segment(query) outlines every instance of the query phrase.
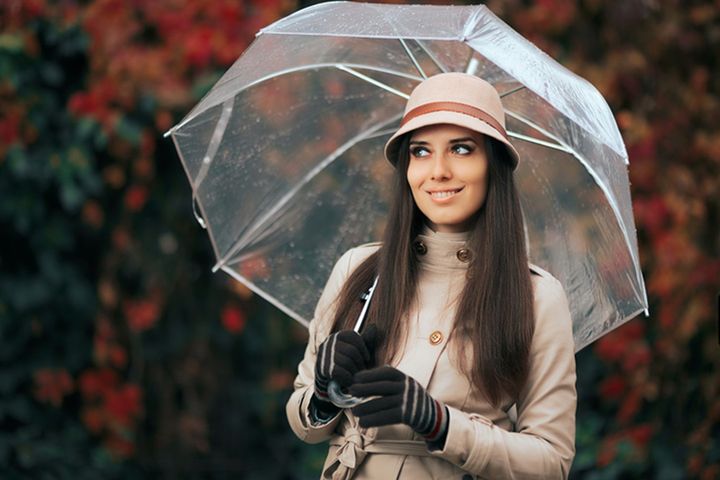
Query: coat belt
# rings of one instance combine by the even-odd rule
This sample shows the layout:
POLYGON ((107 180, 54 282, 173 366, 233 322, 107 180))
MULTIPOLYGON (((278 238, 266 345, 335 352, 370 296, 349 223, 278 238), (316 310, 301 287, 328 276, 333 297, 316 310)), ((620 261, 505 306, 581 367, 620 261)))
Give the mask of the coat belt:
POLYGON ((368 453, 379 454, 431 456, 427 449, 427 444, 423 441, 399 440, 377 440, 364 436, 358 427, 347 427, 342 436, 335 437, 330 441, 330 445, 338 447, 335 453, 335 457, 324 471, 322 478, 334 480, 347 480, 351 478, 356 470, 361 465, 368 453))

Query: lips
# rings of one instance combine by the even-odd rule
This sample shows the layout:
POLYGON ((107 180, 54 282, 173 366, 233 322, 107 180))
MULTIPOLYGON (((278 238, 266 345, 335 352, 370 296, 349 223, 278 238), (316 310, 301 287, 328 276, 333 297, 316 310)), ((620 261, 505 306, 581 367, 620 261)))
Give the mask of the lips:
POLYGON ((462 191, 463 187, 453 189, 446 189, 430 190, 426 192, 434 199, 442 199, 449 198, 453 196, 462 191))

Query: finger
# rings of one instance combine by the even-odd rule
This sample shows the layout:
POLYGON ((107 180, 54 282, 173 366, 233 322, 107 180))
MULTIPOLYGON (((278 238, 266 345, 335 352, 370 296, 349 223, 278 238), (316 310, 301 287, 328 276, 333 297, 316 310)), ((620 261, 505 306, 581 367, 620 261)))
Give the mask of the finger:
POLYGON ((362 337, 357 332, 345 330, 338 334, 338 340, 344 345, 346 345, 356 350, 361 357, 364 365, 368 363, 371 357, 369 352, 362 337))
POLYGON ((342 387, 349 387, 352 383, 353 374, 341 367, 337 367, 333 372, 331 379, 335 381, 342 387))
POLYGON ((363 332, 361 336, 364 343, 369 353, 371 358, 373 357, 376 345, 378 333, 377 325, 371 323, 363 332))
POLYGON ((370 400, 357 406, 352 408, 352 413, 358 417, 365 416, 394 408, 401 410, 403 400, 401 395, 392 395, 370 400))
POLYGON ((397 409, 387 411, 383 411, 367 415, 368 416, 359 417, 359 423, 362 428, 366 428, 377 427, 402 423, 399 413, 397 409))
POLYGON ((357 373, 354 382, 357 383, 368 383, 380 381, 390 381, 403 382, 405 378, 405 374, 394 368, 395 367, 385 366, 364 370, 357 373))
POLYGON ((336 368, 340 367, 350 372, 351 376, 363 368, 362 360, 345 354, 344 352, 336 351, 334 359, 335 364, 334 367, 336 368))
POLYGON ((336 364, 340 364, 349 369, 353 369, 354 372, 358 371, 364 368, 366 363, 360 353, 352 346, 338 342, 337 348, 336 348, 334 360, 336 364))
POLYGON ((357 383, 357 373, 353 378, 353 382, 349 387, 349 391, 352 395, 360 397, 377 396, 384 396, 400 394, 404 391, 404 383, 395 381, 381 381, 369 383, 357 383))
POLYGON ((328 376, 330 372, 331 364, 331 356, 330 352, 335 341, 335 336, 331 336, 326 339, 320 346, 318 353, 317 362, 317 366, 320 373, 324 376, 328 376))

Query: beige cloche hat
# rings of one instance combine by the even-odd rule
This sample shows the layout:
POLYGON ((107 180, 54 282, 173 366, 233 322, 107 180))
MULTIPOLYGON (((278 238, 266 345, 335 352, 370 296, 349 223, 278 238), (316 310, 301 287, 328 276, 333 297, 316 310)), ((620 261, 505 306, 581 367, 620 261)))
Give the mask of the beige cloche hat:
POLYGON ((435 75, 426 79, 415 87, 408 100, 400 127, 385 145, 385 157, 394 165, 397 159, 397 152, 400 137, 406 133, 422 127, 438 124, 450 124, 460 126, 492 137, 506 145, 512 161, 513 170, 517 165, 519 155, 509 140, 505 127, 505 113, 498 93, 491 84, 473 75, 455 72, 435 75))

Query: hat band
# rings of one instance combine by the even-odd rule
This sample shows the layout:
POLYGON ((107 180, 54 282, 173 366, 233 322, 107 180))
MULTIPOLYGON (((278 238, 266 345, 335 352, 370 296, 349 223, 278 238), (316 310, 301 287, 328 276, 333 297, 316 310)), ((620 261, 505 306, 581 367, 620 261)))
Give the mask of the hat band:
POLYGON ((419 116, 435 112, 446 111, 459 113, 474 117, 488 124, 496 130, 507 140, 508 136, 504 128, 493 116, 478 108, 466 104, 455 102, 432 102, 417 107, 409 111, 403 118, 400 125, 402 127, 411 120, 419 116))

